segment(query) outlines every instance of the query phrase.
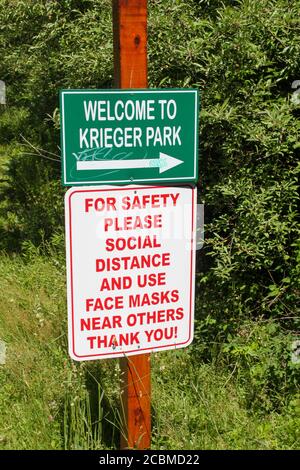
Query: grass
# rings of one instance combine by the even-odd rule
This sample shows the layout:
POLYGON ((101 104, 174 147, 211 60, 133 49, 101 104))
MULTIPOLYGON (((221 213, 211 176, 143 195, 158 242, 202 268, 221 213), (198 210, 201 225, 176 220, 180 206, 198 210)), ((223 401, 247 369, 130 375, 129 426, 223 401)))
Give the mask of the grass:
POLYGON ((226 370, 222 371, 209 364, 197 363, 193 358, 193 348, 176 352, 169 352, 164 355, 157 355, 155 360, 153 405, 156 418, 156 425, 154 431, 154 446, 159 449, 216 449, 220 450, 231 449, 274 449, 299 447, 300 435, 297 429, 300 421, 293 416, 283 416, 276 413, 270 413, 264 416, 255 415, 246 409, 243 397, 244 392, 232 375, 226 370))
POLYGON ((0 263, 1 278, 0 337, 5 341, 7 348, 7 357, 6 364, 1 366, 0 373, 1 392, 0 390, 1 439, 2 447, 12 449, 22 449, 33 448, 37 449, 56 448, 62 446, 60 426, 56 418, 59 412, 60 400, 64 393, 64 386, 66 375, 64 362, 65 358, 60 337, 63 331, 61 311, 63 304, 61 293, 64 282, 63 275, 49 263, 45 263, 42 259, 36 260, 33 264, 28 264, 18 257, 12 259, 2 255, 0 263))
MULTIPOLYGON (((111 360, 77 364, 67 357, 66 336, 65 276, 62 262, 55 257, 48 258, 35 254, 25 257, 19 255, 10 257, 2 253, 0 257, 1 282, 0 287, 0 338, 5 341, 7 348, 6 364, 0 366, 0 449, 93 449, 116 448, 118 444, 119 412, 119 361, 111 360)), ((226 370, 220 371, 216 366, 196 362, 194 349, 189 349, 153 354, 152 359, 152 380, 153 384, 152 411, 153 420, 152 445, 153 449, 279 449, 299 447, 299 419, 287 410, 285 416, 273 413, 263 416, 257 416, 246 409, 243 399, 243 390, 234 377, 226 370)))
MULTIPOLYGON (((124 425, 120 408, 120 369, 118 360, 109 360, 78 363, 72 361, 67 354, 65 259, 54 250, 46 258, 30 242, 25 242, 22 253, 9 256, 3 252, 0 256, 0 340, 6 343, 6 362, 0 366, 0 449, 118 449, 120 432, 124 425)), ((300 438, 299 405, 286 408, 280 415, 273 412, 259 416, 247 409, 246 391, 236 376, 227 370, 212 364, 206 364, 197 360, 197 346, 185 349, 154 354, 152 358, 152 449, 285 449, 299 448, 300 438)), ((10 231, 7 207, 3 201, 0 205, 0 227, 5 237, 10 231)), ((0 175, 5 173, 8 149, 0 146, 0 175)), ((0 183, 0 187, 6 187, 5 177, 0 183)))

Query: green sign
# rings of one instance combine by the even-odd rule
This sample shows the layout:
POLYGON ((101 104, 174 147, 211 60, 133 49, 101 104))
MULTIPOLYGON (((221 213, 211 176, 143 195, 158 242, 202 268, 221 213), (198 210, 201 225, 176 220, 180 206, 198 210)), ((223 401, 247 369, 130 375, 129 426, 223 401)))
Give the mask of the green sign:
POLYGON ((60 96, 61 116, 62 179, 64 185, 103 184, 156 183, 167 182, 193 182, 197 181, 198 107, 198 91, 193 89, 184 89, 140 90, 62 90, 60 96))

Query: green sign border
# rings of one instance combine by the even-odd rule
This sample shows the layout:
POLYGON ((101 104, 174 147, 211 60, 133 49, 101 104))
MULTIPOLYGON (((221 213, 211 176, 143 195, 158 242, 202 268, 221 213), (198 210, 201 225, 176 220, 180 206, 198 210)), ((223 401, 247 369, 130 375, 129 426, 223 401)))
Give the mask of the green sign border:
POLYGON ((199 90, 194 88, 148 88, 144 89, 139 89, 64 89, 60 90, 60 137, 62 158, 61 171, 61 178, 63 186, 78 186, 101 185, 108 184, 115 185, 140 184, 157 183, 158 185, 162 183, 170 183, 174 182, 183 183, 191 182, 196 183, 198 179, 198 146, 199 124, 199 90), (64 94, 115 94, 150 93, 152 92, 157 93, 161 92, 182 93, 195 93, 195 116, 194 155, 194 174, 189 177, 153 178, 146 178, 130 180, 129 179, 125 180, 99 181, 66 181, 66 164, 65 141, 64 102, 64 94))

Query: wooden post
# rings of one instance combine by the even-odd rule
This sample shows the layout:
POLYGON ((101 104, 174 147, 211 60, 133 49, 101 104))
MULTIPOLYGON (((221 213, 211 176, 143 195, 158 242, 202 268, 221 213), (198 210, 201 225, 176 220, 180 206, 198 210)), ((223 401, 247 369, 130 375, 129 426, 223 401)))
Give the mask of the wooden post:
POLYGON ((114 43, 114 76, 116 88, 147 88, 147 0, 113 0, 113 21, 114 43))
MULTIPOLYGON (((113 0, 114 57, 115 88, 147 88, 147 0, 113 0)), ((149 449, 151 440, 151 370, 149 353, 121 359, 121 377, 122 407, 121 414, 123 418, 121 437, 121 448, 149 449)))

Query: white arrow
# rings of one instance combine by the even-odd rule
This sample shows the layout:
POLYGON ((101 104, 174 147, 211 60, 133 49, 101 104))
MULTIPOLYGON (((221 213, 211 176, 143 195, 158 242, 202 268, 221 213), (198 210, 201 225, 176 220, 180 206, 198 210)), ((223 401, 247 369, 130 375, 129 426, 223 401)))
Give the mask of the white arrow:
POLYGON ((174 167, 183 163, 183 161, 176 158, 170 156, 164 153, 160 152, 159 158, 153 159, 142 159, 120 160, 105 160, 83 161, 77 161, 77 170, 108 170, 123 169, 146 168, 159 168, 159 173, 162 173, 174 167))

